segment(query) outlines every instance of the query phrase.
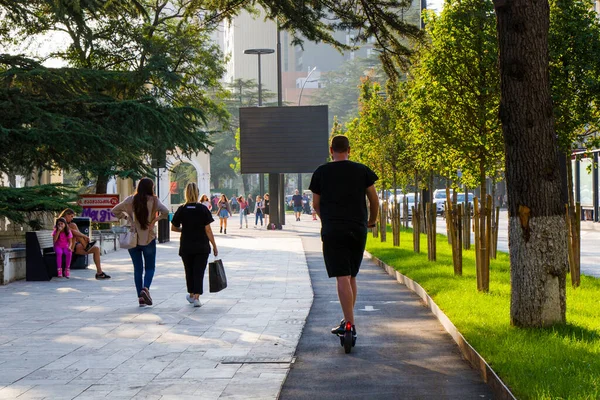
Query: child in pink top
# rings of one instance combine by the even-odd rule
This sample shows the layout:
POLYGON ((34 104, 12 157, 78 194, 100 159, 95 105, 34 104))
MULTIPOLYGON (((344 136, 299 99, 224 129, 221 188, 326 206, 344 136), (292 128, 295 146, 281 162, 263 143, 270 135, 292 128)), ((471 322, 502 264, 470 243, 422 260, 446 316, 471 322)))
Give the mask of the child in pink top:
POLYGON ((63 276, 62 269, 62 259, 63 253, 66 257, 65 273, 64 276, 69 279, 70 274, 70 266, 72 258, 72 253, 74 245, 73 234, 68 227, 65 218, 57 218, 56 224, 52 233, 54 245, 54 248, 56 255, 58 278, 63 276))

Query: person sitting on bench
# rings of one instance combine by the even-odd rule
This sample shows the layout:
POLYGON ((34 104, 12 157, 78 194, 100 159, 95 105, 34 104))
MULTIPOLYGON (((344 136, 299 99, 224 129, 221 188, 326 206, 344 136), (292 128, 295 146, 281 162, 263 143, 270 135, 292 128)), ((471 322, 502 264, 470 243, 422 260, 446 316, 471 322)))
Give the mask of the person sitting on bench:
POLYGON ((76 241, 74 253, 80 255, 92 254, 97 271, 95 275, 95 279, 110 279, 110 276, 103 272, 100 259, 100 248, 93 245, 97 242, 91 240, 88 236, 80 232, 78 226, 72 221, 75 216, 75 211, 67 207, 60 215, 60 217, 65 219, 76 241))

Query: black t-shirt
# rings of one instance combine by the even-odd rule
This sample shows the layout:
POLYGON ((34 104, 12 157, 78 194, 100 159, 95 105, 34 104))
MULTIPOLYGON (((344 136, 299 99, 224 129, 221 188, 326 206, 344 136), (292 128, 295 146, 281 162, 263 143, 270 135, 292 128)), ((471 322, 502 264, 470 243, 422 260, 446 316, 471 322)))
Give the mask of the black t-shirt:
POLYGON ((293 203, 294 207, 301 207, 303 204, 303 199, 301 195, 297 194, 298 195, 293 195, 292 198, 293 203))
POLYGON ((347 160, 327 163, 318 167, 313 174, 309 188, 314 193, 320 196, 320 212, 322 223, 324 229, 333 225, 340 228, 358 226, 366 228, 368 217, 366 202, 366 189, 374 184, 379 178, 370 168, 362 164, 347 160))
POLYGON ((179 255, 210 253, 211 250, 209 241, 205 231, 205 227, 214 221, 213 216, 206 206, 199 203, 188 203, 179 207, 173 216, 171 223, 177 228, 181 227, 182 231, 181 235, 180 244, 179 255))

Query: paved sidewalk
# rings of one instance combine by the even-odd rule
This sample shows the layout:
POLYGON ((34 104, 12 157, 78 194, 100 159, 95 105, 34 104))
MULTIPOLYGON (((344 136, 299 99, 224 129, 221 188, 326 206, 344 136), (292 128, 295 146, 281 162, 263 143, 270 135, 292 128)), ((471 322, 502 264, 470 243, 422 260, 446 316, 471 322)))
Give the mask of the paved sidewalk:
POLYGON ((103 269, 114 278, 104 281, 94 280, 94 269, 73 270, 71 279, 53 280, 49 282, 16 282, 0 288, 0 399, 275 399, 288 372, 313 296, 301 239, 293 232, 269 232, 265 230, 238 230, 236 224, 230 224, 228 236, 217 234, 217 244, 227 272, 229 287, 220 293, 209 294, 207 278, 201 308, 193 308, 185 299, 185 284, 183 268, 177 253, 179 241, 157 245, 157 268, 151 291, 155 306, 143 308, 138 307, 133 280, 133 268, 126 250, 103 256, 103 269))

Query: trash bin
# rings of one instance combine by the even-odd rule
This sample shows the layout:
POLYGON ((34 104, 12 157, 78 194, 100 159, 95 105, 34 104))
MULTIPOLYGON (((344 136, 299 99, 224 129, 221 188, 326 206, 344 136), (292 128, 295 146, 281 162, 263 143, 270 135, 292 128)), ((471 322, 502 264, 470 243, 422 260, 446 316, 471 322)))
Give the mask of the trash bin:
POLYGON ((168 219, 158 220, 158 243, 162 243, 169 242, 170 240, 170 223, 168 219))
MULTIPOLYGON (((86 235, 91 237, 91 219, 88 217, 74 217, 72 222, 76 224, 80 232, 86 235)), ((84 269, 88 267, 89 263, 89 255, 74 255, 73 260, 71 264, 71 269, 84 269)))

